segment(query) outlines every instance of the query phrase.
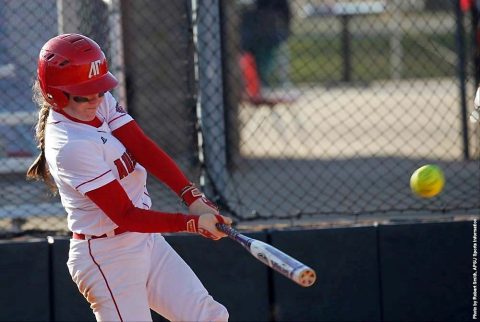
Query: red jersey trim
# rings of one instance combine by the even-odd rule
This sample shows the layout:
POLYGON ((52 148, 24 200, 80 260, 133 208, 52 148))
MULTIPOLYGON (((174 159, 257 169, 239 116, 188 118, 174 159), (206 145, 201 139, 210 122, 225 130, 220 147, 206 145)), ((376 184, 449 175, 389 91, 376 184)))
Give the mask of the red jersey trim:
POLYGON ((104 173, 92 179, 85 182, 84 182, 76 187, 74 188, 77 189, 83 185, 93 181, 101 177, 110 172, 112 171, 110 170, 109 170, 104 173))
POLYGON ((98 128, 104 123, 96 116, 95 117, 93 120, 89 121, 83 121, 76 118, 66 113, 62 110, 54 110, 57 112, 61 114, 70 120, 75 122, 85 124, 98 128))
POLYGON ((110 124, 111 123, 116 120, 128 114, 124 114, 122 115, 121 115, 115 118, 108 122, 109 126, 110 124))

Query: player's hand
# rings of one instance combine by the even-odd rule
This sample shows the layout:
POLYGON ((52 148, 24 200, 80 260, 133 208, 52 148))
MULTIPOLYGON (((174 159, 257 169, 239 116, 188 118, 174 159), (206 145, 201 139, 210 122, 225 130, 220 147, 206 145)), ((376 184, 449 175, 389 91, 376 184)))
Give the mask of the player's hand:
POLYGON ((222 238, 227 236, 226 234, 220 231, 216 227, 216 223, 223 223, 229 225, 233 224, 231 218, 219 215, 215 215, 208 213, 200 216, 198 222, 198 233, 207 238, 213 239, 214 240, 218 240, 222 238))
POLYGON ((189 209, 189 213, 194 215, 211 214, 219 214, 218 206, 207 198, 205 196, 192 182, 191 184, 185 187, 182 191, 180 196, 189 209))

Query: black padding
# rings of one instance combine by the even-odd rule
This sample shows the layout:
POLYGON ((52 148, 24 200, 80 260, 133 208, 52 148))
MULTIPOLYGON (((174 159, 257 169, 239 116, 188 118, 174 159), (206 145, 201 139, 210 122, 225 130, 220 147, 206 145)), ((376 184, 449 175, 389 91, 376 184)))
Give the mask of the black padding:
POLYGON ((95 317, 91 309, 89 304, 79 291, 76 285, 73 281, 68 271, 66 263, 68 259, 69 243, 69 239, 56 239, 52 245, 52 268, 53 272, 52 276, 54 288, 54 316, 56 321, 96 321, 95 317))
MULTIPOLYGON (((237 243, 227 238, 215 242, 199 236, 186 236, 172 235, 165 238, 189 265, 197 275, 213 297, 228 309, 230 316, 230 321, 269 321, 269 309, 267 283, 267 267, 258 261, 237 243)), ((245 233, 250 237, 265 241, 266 235, 262 233, 245 233)))
POLYGON ((279 249, 314 269, 317 274, 317 282, 309 288, 303 288, 277 272, 273 272, 275 312, 275 321, 379 321, 381 317, 379 302, 380 296, 377 263, 376 232, 374 227, 362 227, 358 228, 327 229, 298 231, 272 231, 271 236, 271 243, 279 249))
POLYGON ((472 299, 473 291, 472 280, 473 226, 471 222, 457 222, 455 223, 441 223, 383 226, 379 227, 380 254, 380 261, 382 272, 383 300, 384 321, 455 321, 472 320, 472 299))
POLYGON ((45 239, 40 241, 22 242, 10 242, 0 243, 0 321, 50 321, 50 297, 49 274, 49 264, 48 245, 45 239))

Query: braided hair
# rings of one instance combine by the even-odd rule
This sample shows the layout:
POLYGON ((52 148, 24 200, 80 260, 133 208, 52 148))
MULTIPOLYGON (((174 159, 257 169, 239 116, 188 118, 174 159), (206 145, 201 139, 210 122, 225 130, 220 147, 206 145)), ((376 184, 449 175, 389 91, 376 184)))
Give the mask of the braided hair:
POLYGON ((51 107, 43 97, 38 80, 36 80, 32 88, 33 94, 33 101, 39 106, 38 119, 35 129, 36 131, 35 138, 37 143, 37 147, 41 152, 29 168, 26 175, 29 180, 43 181, 53 193, 57 193, 57 188, 54 182, 47 165, 45 155, 45 129, 48 116, 49 116, 51 107))

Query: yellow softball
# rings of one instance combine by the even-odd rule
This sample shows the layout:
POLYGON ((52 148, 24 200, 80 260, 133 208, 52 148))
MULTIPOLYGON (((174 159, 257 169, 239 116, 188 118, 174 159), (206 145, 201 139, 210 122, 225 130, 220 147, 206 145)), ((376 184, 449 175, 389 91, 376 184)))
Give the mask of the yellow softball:
POLYGON ((410 186, 412 191, 417 195, 424 198, 430 198, 435 196, 439 194, 442 190, 445 184, 445 180, 443 172, 439 166, 429 164, 421 167, 414 171, 410 179, 410 186))

